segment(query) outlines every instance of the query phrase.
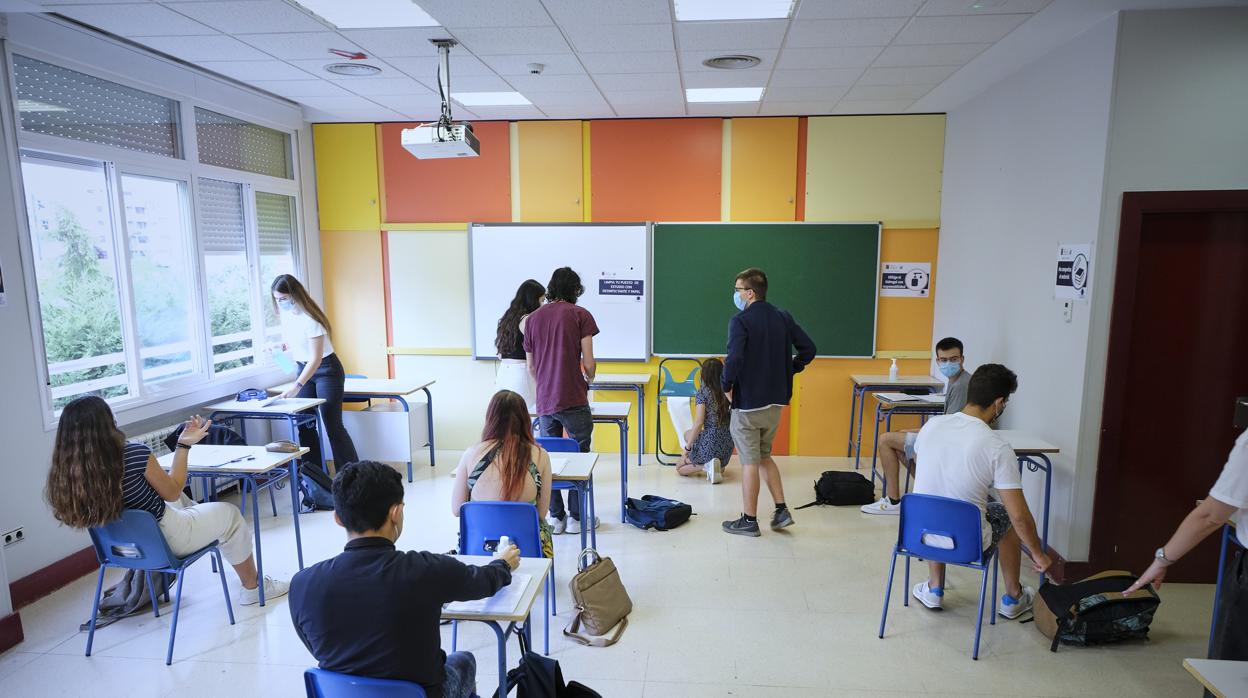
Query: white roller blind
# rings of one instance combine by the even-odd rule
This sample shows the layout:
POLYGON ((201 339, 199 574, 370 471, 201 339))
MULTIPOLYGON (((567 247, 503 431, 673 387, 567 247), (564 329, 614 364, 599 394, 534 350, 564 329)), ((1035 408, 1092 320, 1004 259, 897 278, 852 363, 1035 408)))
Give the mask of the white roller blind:
POLYGON ((243 199, 243 188, 241 184, 211 179, 201 178, 199 182, 199 202, 201 222, 201 236, 205 253, 234 253, 246 251, 246 238, 243 199))
POLYGON ((293 197, 263 192, 256 192, 257 222, 261 255, 288 255, 292 253, 294 228, 293 221, 293 197))
POLYGON ((197 107, 195 111, 197 144, 200 162, 207 164, 287 179, 294 179, 291 155, 291 139, 289 134, 197 107))

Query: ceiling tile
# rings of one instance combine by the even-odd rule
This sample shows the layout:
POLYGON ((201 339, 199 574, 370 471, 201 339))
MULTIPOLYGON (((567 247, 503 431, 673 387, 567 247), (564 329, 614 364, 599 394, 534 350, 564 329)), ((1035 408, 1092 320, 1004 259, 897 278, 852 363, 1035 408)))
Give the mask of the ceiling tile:
POLYGON ((732 52, 747 52, 751 49, 779 49, 789 21, 785 20, 762 20, 754 21, 678 22, 676 26, 677 43, 680 51, 720 50, 732 52))
POLYGON ((932 85, 942 82, 958 70, 959 66, 927 66, 925 67, 878 67, 867 69, 858 82, 861 85, 932 85))
POLYGON ((507 0, 503 2, 496 0, 420 0, 417 5, 447 28, 548 26, 554 24, 539 0, 507 0))
POLYGON ((575 106, 583 106, 608 107, 607 103, 600 93, 595 92, 563 92, 541 93, 527 95, 534 104, 545 111, 549 108, 565 108, 575 106))
POLYGON ((778 70, 773 73, 769 85, 775 87, 811 87, 844 86, 852 85, 864 73, 862 68, 848 68, 846 69, 811 70, 778 70))
POLYGON ((882 47, 876 46, 847 46, 845 47, 808 48, 786 48, 781 52, 776 66, 781 69, 859 68, 869 67, 879 54, 882 47))
POLYGON ((394 96, 401 95, 418 96, 426 98, 433 97, 434 91, 413 79, 405 77, 392 77, 386 78, 352 81, 348 80, 337 81, 340 85, 356 94, 365 96, 380 95, 394 96))
POLYGON ((542 0, 545 7, 560 25, 582 25, 590 23, 613 25, 660 23, 671 23, 672 17, 668 0, 542 0))
POLYGON ((674 49, 672 29, 671 24, 600 25, 602 24, 563 25, 564 31, 579 54, 645 51, 662 51, 674 49))
POLYGON ((330 112, 304 106, 304 120, 310 123, 367 123, 390 122, 402 122, 410 119, 404 114, 378 106, 372 109, 356 110, 335 110, 330 112))
POLYGON ((319 79, 299 79, 297 80, 253 80, 248 82, 255 87, 289 98, 320 96, 338 96, 349 95, 348 91, 334 83, 319 79))
POLYGON ((897 114, 904 113, 915 102, 912 100, 843 100, 832 110, 832 114, 897 114))
POLYGON ((705 71, 683 72, 683 81, 685 88, 745 87, 758 87, 766 85, 769 76, 767 72, 749 71, 705 71))
POLYGON ((440 113, 440 101, 436 98, 431 99, 410 95, 370 95, 369 100, 389 109, 405 114, 427 114, 434 117, 440 113))
POLYGON ((924 0, 803 0, 796 16, 800 20, 815 19, 870 18, 884 18, 911 17, 922 4, 924 0))
POLYGON ((1027 14, 999 14, 995 15, 931 17, 915 17, 898 36, 894 43, 901 45, 959 43, 992 43, 1001 39, 1014 29, 1033 15, 1027 14))
POLYGON ((774 102, 834 102, 844 96, 849 88, 845 86, 829 86, 827 87, 769 87, 764 96, 766 100, 774 102))
POLYGON ((485 58, 484 62, 501 76, 530 75, 529 63, 543 64, 541 75, 545 76, 558 75, 582 75, 586 72, 575 54, 525 54, 519 55, 490 56, 485 58))
POLYGON ((503 78, 517 90, 527 95, 531 92, 536 93, 592 91, 596 90, 594 82, 586 75, 526 75, 507 76, 503 78))
POLYGON ((509 120, 532 119, 541 119, 546 116, 536 107, 529 105, 520 105, 516 106, 476 107, 473 110, 479 120, 509 120))
POLYGON ((846 98, 852 100, 915 100, 922 96, 932 89, 935 85, 929 84, 927 85, 856 85, 846 94, 846 98))
POLYGON ((679 68, 674 50, 660 52, 644 52, 588 53, 580 55, 581 61, 589 73, 598 74, 652 72, 675 72, 679 68))
MULTIPOLYGON (((500 77, 492 75, 468 76, 458 76, 452 75, 451 86, 452 93, 469 92, 515 91, 513 87, 500 77)), ((437 88, 436 80, 432 80, 429 85, 432 90, 436 92, 437 88)))
POLYGON ((614 110, 619 117, 632 118, 647 118, 680 117, 686 116, 684 103, 665 105, 655 104, 651 105, 643 104, 614 104, 614 110))
POLYGON ((646 73, 644 74, 611 74, 596 76, 595 81, 600 89, 607 91, 667 90, 681 90, 681 83, 680 76, 675 73, 662 73, 656 74, 646 73))
POLYGON ((301 104, 325 111, 332 111, 340 109, 347 110, 361 110, 370 108, 375 104, 364 97, 352 95, 344 96, 307 96, 297 99, 301 104))
POLYGON ((941 66, 946 65, 959 66, 965 64, 992 45, 987 43, 919 45, 911 46, 888 46, 873 63, 874 67, 941 66))
POLYGON ((758 114, 760 103, 754 102, 752 103, 693 103, 687 105, 687 110, 690 116, 753 116, 758 114))
POLYGON ((258 80, 294 80, 305 79, 309 76, 303 71, 296 67, 284 62, 276 60, 267 60, 263 61, 201 61, 197 64, 204 68, 232 78, 245 81, 258 80))
POLYGON ((216 60, 270 60, 271 56, 232 37, 216 34, 209 36, 161 36, 140 38, 139 42, 153 49, 187 61, 216 60))
MULTIPOLYGON (((435 82, 440 61, 435 57, 424 57, 420 58, 408 57, 406 58, 390 58, 385 61, 395 68, 423 82, 435 82)), ((494 72, 477 58, 467 54, 451 55, 450 70, 452 81, 462 76, 494 75, 494 72)))
POLYGON ((334 32, 324 31, 322 32, 309 32, 241 35, 240 40, 275 57, 282 59, 298 59, 335 58, 328 50, 332 48, 345 51, 362 52, 362 47, 356 45, 334 32))
MULTIPOLYGON (((437 38, 450 38, 446 29, 439 27, 413 27, 408 28, 349 30, 340 31, 342 35, 365 49, 369 53, 383 58, 398 57, 414 57, 419 56, 436 57, 439 53, 430 40, 437 38)), ((464 51, 451 50, 452 61, 464 51)))
POLYGON ((763 103, 760 109, 760 114, 773 115, 812 115, 829 113, 837 100, 819 101, 781 102, 768 100, 763 103))
POLYGON ((325 70, 325 66, 331 65, 335 63, 350 62, 339 59, 326 58, 324 59, 294 59, 287 61, 287 63, 303 70, 315 77, 336 82, 343 80, 351 81, 384 79, 402 77, 401 71, 386 63, 374 58, 352 63, 362 63, 380 68, 382 72, 371 76, 345 76, 332 73, 325 70))
POLYGON ((550 118, 557 119, 580 119, 611 118, 617 115, 609 105, 603 106, 558 106, 541 108, 543 112, 550 118))
MULTIPOLYGON (((682 70, 688 72, 708 70, 722 71, 724 69, 709 68, 702 64, 704 60, 728 54, 724 51, 716 51, 686 51, 680 53, 680 61, 682 70)), ((775 50, 764 50, 756 49, 748 51, 748 55, 761 59, 759 65, 747 69, 725 72, 769 72, 774 64, 779 51, 775 50)))
POLYGON ((327 27, 314 17, 280 0, 229 0, 225 1, 187 3, 178 6, 178 11, 225 33, 234 35, 251 34, 325 31, 327 27))
POLYGON ((477 28, 457 29, 454 33, 456 38, 470 51, 479 56, 540 53, 571 53, 572 50, 557 27, 545 27, 493 28, 477 28))
POLYGON ((117 5, 93 5, 57 6, 56 12, 105 31, 125 37, 169 36, 211 35, 216 33, 212 28, 167 8, 154 4, 121 4, 117 5))
POLYGON ((684 95, 678 90, 646 90, 642 91, 604 91, 607 100, 614 106, 619 107, 623 105, 667 105, 684 103, 684 95))
POLYGON ((1035 13, 1045 8, 1052 0, 1001 0, 997 3, 985 3, 974 0, 928 0, 917 14, 921 16, 942 15, 975 15, 996 14, 1035 13))
POLYGON ((842 19, 793 21, 785 47, 800 48, 807 47, 820 48, 832 46, 881 46, 889 44, 907 22, 905 18, 877 18, 873 19, 842 19))

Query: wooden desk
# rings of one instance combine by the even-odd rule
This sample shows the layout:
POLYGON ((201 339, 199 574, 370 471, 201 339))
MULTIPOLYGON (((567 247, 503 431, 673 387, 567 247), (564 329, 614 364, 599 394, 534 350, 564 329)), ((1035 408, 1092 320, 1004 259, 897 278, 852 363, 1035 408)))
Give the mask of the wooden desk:
MULTIPOLYGON (((1014 451, 1018 459, 1021 475, 1024 467, 1033 472, 1044 471, 1044 479, 1043 521, 1041 532, 1041 540, 1047 554, 1047 542, 1049 526, 1052 477, 1052 465, 1048 455, 1060 453, 1060 448, 1030 433, 1020 430, 997 430, 996 433, 1006 440, 1014 451)), ((1038 583, 1043 584, 1046 576, 1041 573, 1038 583)))
POLYGON ((639 430, 637 436, 638 447, 637 452, 638 465, 642 465, 642 456, 644 452, 645 419, 644 398, 644 391, 654 376, 650 374, 640 373, 601 373, 596 376, 594 381, 589 384, 589 390, 631 390, 635 392, 637 397, 637 406, 639 414, 638 421, 639 430))
POLYGON ((1248 661, 1213 660, 1209 659, 1188 658, 1183 660, 1183 667, 1217 698, 1235 698, 1248 695, 1248 661))
MULTIPOLYGON (((524 632, 531 642, 530 614, 537 595, 542 590, 545 579, 551 568, 551 560, 544 558, 521 558, 519 568, 514 572, 531 575, 528 585, 510 608, 486 612, 464 611, 461 602, 449 604, 443 609, 441 616, 442 620, 483 622, 494 630, 498 643, 498 656, 499 696, 506 696, 507 669, 506 648, 507 638, 513 633, 524 632), (499 623, 506 623, 505 628, 499 623)), ((481 566, 489 564, 494 558, 486 556, 456 556, 460 560, 468 564, 481 566)), ((548 615, 545 623, 551 623, 548 615)))
MULTIPOLYGON (((563 459, 568 462, 561 473, 552 473, 552 479, 556 482, 569 482, 580 492, 582 507, 586 507, 586 521, 593 521, 596 514, 593 486, 593 470, 599 455, 593 452, 585 453, 554 452, 549 454, 552 460, 563 459)), ((596 527, 584 525, 580 526, 581 550, 591 547, 597 549, 596 540, 596 527), (589 536, 591 540, 587 542, 587 529, 589 529, 589 536)))
POLYGON ((866 394, 884 391, 924 390, 928 393, 938 392, 944 388, 943 382, 930 376, 922 375, 900 375, 895 379, 890 379, 887 374, 851 374, 852 385, 851 408, 849 431, 849 441, 847 456, 855 456, 855 469, 859 469, 863 417, 866 409, 865 402, 866 394), (855 433, 855 411, 858 419, 855 433))
MULTIPOLYGON (((290 453, 267 452, 262 446, 203 445, 192 447, 188 454, 188 476, 214 480, 218 478, 233 479, 243 482, 240 505, 245 513, 247 493, 251 492, 255 551, 258 578, 263 582, 264 576, 258 500, 259 490, 272 487, 284 477, 270 476, 273 471, 284 466, 289 484, 298 561, 300 570, 304 568, 301 543, 299 489, 299 458, 310 451, 306 447, 290 453)), ((158 464, 167 471, 172 468, 175 453, 169 453, 157 459, 158 464)), ((264 586, 261 582, 259 589, 259 604, 265 605, 264 586)), ((209 491, 215 493, 215 487, 209 487, 209 491)))

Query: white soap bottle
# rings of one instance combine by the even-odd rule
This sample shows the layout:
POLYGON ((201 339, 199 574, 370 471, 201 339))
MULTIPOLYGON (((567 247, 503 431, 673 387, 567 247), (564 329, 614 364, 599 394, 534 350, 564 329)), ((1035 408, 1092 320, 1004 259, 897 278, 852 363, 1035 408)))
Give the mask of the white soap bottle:
POLYGON ((889 369, 889 381, 896 381, 898 378, 899 371, 896 358, 894 357, 891 361, 891 365, 889 369))
POLYGON ((500 537, 499 541, 495 550, 500 553, 506 550, 511 543, 509 537, 504 535, 500 537))

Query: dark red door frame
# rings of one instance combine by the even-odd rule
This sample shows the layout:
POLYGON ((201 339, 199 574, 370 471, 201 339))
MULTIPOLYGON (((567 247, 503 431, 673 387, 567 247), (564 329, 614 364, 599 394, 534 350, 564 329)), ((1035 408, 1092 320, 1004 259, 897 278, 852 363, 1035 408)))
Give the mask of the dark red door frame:
POLYGON ((1108 351, 1088 568, 1097 569, 1112 556, 1115 530, 1113 493, 1117 482, 1128 475, 1126 464, 1121 462, 1120 445, 1128 407, 1126 399, 1129 363, 1126 359, 1130 351, 1135 307, 1134 290, 1137 284, 1141 239, 1145 215, 1167 213, 1230 211, 1248 211, 1248 190, 1202 191, 1124 192, 1122 202, 1117 250, 1117 263, 1110 323, 1110 339, 1108 351))

